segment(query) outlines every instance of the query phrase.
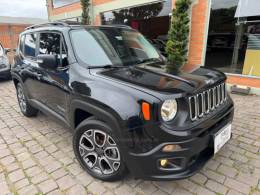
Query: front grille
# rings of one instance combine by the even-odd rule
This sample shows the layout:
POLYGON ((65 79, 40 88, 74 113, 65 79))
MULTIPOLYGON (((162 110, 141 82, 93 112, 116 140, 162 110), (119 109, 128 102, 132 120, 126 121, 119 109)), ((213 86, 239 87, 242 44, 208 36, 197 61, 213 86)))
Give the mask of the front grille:
POLYGON ((205 91, 196 95, 189 97, 189 101, 190 115, 191 120, 194 121, 213 111, 221 105, 226 101, 227 94, 226 93, 226 87, 225 83, 219 85, 205 91))

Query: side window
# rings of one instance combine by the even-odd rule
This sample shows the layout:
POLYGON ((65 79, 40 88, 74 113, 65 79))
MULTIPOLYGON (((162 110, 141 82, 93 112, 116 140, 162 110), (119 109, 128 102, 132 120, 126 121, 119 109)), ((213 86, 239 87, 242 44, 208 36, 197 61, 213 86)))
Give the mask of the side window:
POLYGON ((19 50, 22 54, 24 51, 24 47, 23 49, 24 43, 24 37, 26 36, 23 35, 20 37, 19 50))
POLYGON ((25 56, 30 58, 34 58, 36 53, 36 41, 37 37, 36 34, 26 34, 24 42, 24 54, 25 56))
POLYGON ((4 50, 1 44, 0 45, 0 57, 4 55, 4 50))
POLYGON ((63 43, 63 40, 61 35, 57 33, 41 33, 40 35, 39 50, 39 54, 44 54, 55 55, 59 64, 60 67, 64 67, 68 65, 67 60, 67 53, 63 43))

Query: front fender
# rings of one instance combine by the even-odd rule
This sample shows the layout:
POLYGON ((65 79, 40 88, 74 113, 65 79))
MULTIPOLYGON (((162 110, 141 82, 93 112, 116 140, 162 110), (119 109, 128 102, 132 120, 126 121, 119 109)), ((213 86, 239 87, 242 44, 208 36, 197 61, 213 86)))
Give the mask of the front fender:
POLYGON ((21 77, 16 73, 12 71, 11 72, 12 79, 15 85, 15 80, 17 80, 20 84, 21 82, 21 84, 23 87, 24 93, 27 98, 29 98, 29 93, 27 88, 25 86, 24 88, 24 83, 21 77))
MULTIPOLYGON (((80 109, 85 111, 96 117, 100 120, 107 124, 111 129, 113 134, 116 138, 118 140, 118 144, 121 148, 122 154, 126 154, 127 150, 125 142, 124 135, 123 135, 126 131, 128 129, 124 129, 123 121, 118 114, 111 110, 107 108, 105 109, 92 104, 82 100, 76 99, 75 99, 71 101, 70 115, 69 117, 71 128, 72 126, 74 130, 75 128, 75 123, 74 125, 75 117, 75 113, 76 109, 80 109)), ((123 159, 125 159, 125 155, 123 155, 123 159)))
POLYGON ((73 99, 71 102, 70 110, 69 114, 70 113, 69 119, 70 121, 71 127, 75 128, 75 123, 74 125, 75 117, 75 111, 78 109, 84 110, 85 111, 96 117, 106 123, 114 130, 117 135, 120 134, 120 130, 122 127, 122 120, 116 113, 112 111, 112 109, 105 109, 92 104, 83 100, 77 99, 73 99))

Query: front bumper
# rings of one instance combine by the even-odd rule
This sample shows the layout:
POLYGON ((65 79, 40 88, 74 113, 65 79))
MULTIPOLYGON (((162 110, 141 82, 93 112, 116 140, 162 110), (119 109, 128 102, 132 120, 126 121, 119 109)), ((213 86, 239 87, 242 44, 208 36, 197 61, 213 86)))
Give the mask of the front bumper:
MULTIPOLYGON (((139 153, 129 152, 126 163, 130 171, 136 178, 140 178, 150 180, 172 180, 183 179, 191 176, 198 172, 206 163, 210 159, 214 156, 214 144, 213 137, 217 132, 228 124, 232 123, 234 112, 233 102, 221 112, 216 113, 214 117, 202 123, 194 129, 189 129, 190 132, 197 132, 193 135, 181 136, 181 140, 179 132, 171 130, 171 134, 167 133, 168 140, 166 143, 165 141, 149 151, 144 153, 139 153), (174 161, 178 166, 173 169, 165 169, 161 167, 159 161, 161 159, 170 159, 174 161), (173 152, 162 152, 162 147, 168 144, 177 144, 182 147, 180 150, 173 152)), ((158 130, 166 132, 165 130, 157 129, 158 130)))

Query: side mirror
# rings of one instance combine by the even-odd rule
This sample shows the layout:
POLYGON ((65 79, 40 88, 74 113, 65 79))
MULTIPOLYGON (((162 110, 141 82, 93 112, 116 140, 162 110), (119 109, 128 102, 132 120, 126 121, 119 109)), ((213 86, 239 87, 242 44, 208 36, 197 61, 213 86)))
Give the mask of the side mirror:
POLYGON ((55 55, 51 55, 46 54, 42 55, 38 55, 37 58, 37 63, 38 63, 40 67, 47 69, 49 69, 53 70, 57 69, 58 65, 57 58, 55 55))

